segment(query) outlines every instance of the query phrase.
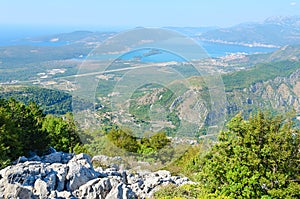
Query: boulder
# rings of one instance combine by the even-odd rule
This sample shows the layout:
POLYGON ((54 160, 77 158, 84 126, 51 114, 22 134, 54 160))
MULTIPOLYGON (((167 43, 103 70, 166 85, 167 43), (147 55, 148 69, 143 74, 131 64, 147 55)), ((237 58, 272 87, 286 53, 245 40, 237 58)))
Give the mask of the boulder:
POLYGON ((113 199, 130 199, 139 198, 136 195, 129 187, 122 183, 120 183, 118 184, 112 188, 112 189, 109 193, 106 198, 113 199))
POLYGON ((180 177, 178 178, 174 181, 177 186, 180 186, 186 184, 192 184, 194 183, 190 181, 187 177, 181 178, 180 177))
POLYGON ((28 161, 36 161, 40 162, 41 160, 41 158, 39 156, 35 155, 33 156, 29 158, 28 157, 28 161))
POLYGON ((61 152, 56 152, 49 154, 42 157, 41 161, 45 163, 51 163, 49 164, 58 163, 62 163, 64 164, 68 162, 73 158, 73 154, 61 152))
POLYGON ((86 154, 82 153, 80 154, 79 154, 73 157, 69 162, 76 162, 82 165, 87 168, 92 169, 94 170, 92 165, 90 156, 86 154))
POLYGON ((48 194, 47 185, 48 184, 44 181, 40 179, 37 179, 34 184, 34 191, 35 195, 38 195, 40 199, 46 199, 48 194))
POLYGON ((80 187, 76 192, 76 196, 79 198, 92 198, 90 199, 97 198, 106 198, 108 193, 110 192, 112 188, 112 184, 117 184, 113 179, 105 178, 99 178, 92 180, 85 184, 80 187))
POLYGON ((92 158, 92 162, 95 163, 101 167, 108 168, 114 168, 118 170, 125 167, 123 164, 123 160, 122 158, 118 156, 114 157, 111 157, 103 155, 97 155, 92 158))
POLYGON ((164 170, 160 170, 158 171, 153 173, 152 175, 157 176, 155 177, 166 178, 170 178, 171 176, 171 175, 170 171, 164 170))
POLYGON ((33 198, 33 196, 32 187, 23 186, 19 184, 18 183, 14 184, 7 183, 5 186, 5 190, 2 194, 1 192, 0 195, 3 195, 5 199, 6 198, 18 198, 23 199, 28 198, 33 198))
POLYGON ((62 161, 62 152, 56 152, 54 153, 53 153, 46 155, 42 158, 42 162, 53 164, 51 163, 61 163, 62 161))
POLYGON ((47 185, 47 189, 51 191, 54 190, 55 190, 55 189, 57 185, 57 179, 56 172, 52 170, 43 180, 45 181, 47 185))
POLYGON ((80 187, 82 185, 93 179, 97 178, 99 174, 93 169, 89 156, 85 154, 80 154, 75 156, 71 159, 67 165, 68 167, 68 173, 66 177, 67 183, 67 190, 70 191, 74 191, 80 187))
POLYGON ((64 164, 63 164, 53 163, 55 164, 51 164, 49 167, 55 172, 56 176, 56 190, 59 192, 64 190, 66 183, 66 177, 68 173, 68 166, 64 164))
POLYGON ((57 194, 57 198, 62 199, 75 199, 77 198, 73 196, 71 192, 66 191, 63 191, 55 193, 57 194))
POLYGON ((19 163, 23 163, 29 160, 24 156, 22 156, 18 158, 14 163, 15 164, 19 163))

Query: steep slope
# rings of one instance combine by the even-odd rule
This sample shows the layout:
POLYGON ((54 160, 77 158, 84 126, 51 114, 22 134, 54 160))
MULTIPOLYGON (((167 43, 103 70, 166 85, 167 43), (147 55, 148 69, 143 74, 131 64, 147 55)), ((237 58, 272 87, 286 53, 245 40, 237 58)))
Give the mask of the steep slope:
MULTIPOLYGON (((226 118, 230 118, 239 112, 243 112, 246 117, 250 112, 259 110, 267 110, 271 112, 286 112, 295 110, 297 114, 300 110, 300 62, 292 61, 279 61, 281 62, 261 63, 247 69, 222 75, 226 97, 226 104, 223 111, 226 112, 226 118)), ((153 90, 150 93, 137 95, 130 103, 136 105, 131 107, 130 111, 134 116, 136 120, 142 120, 145 122, 151 122, 149 115, 153 106, 158 105, 165 107, 166 115, 165 123, 161 123, 161 129, 168 122, 171 124, 168 129, 171 136, 174 131, 178 133, 178 128, 182 126, 184 121, 189 121, 188 128, 182 130, 185 132, 198 131, 192 124, 196 121, 191 121, 196 119, 204 123, 199 127, 205 132, 206 127, 212 126, 212 121, 220 119, 219 113, 214 112, 211 108, 212 102, 209 89, 201 77, 192 77, 187 79, 193 88, 193 93, 189 90, 183 90, 178 96, 174 97, 170 90, 163 89, 153 90), (193 110, 197 110, 197 113, 191 112, 191 106, 193 110), (161 99, 165 99, 163 103, 161 99)), ((174 81, 171 85, 179 88, 181 81, 174 81)), ((199 132, 194 134, 189 133, 189 135, 197 136, 202 134, 199 132)))
POLYGON ((275 112, 286 112, 294 110, 299 114, 300 108, 300 68, 291 74, 287 76, 282 75, 268 80, 263 81, 259 81, 243 88, 230 90, 226 93, 227 97, 227 113, 230 115, 236 114, 237 112, 242 111, 247 114, 252 111, 259 109, 267 110, 275 112))

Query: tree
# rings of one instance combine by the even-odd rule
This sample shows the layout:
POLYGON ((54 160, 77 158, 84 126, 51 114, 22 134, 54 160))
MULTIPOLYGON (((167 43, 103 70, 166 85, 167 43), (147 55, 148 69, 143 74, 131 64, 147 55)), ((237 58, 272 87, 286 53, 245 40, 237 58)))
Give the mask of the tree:
POLYGON ((13 99, 9 99, 11 100, 6 101, 5 105, 4 105, 10 121, 13 125, 12 129, 13 133, 17 136, 20 142, 22 150, 22 154, 27 156, 31 153, 35 153, 39 155, 43 154, 47 150, 49 146, 49 138, 47 132, 41 129, 44 116, 45 116, 36 104, 31 103, 27 106, 24 104, 13 99))
POLYGON ((156 133, 152 136, 149 138, 150 146, 151 147, 155 149, 155 150, 159 150, 163 148, 170 143, 170 141, 167 137, 165 133, 166 132, 159 132, 157 133, 156 133))
POLYGON ((20 153, 21 155, 21 144, 19 141, 18 135, 13 131, 13 125, 5 108, 1 107, 0 108, 0 168, 2 168, 8 165, 12 159, 17 158, 20 153))
MULTIPOLYGON (((59 151, 69 152, 73 152, 74 147, 79 144, 80 145, 82 144, 79 137, 78 133, 73 117, 71 113, 67 113, 67 114, 61 117, 57 117, 53 115, 47 115, 44 120, 43 122, 42 129, 49 133, 50 140, 50 145, 59 151)), ((79 146, 75 147, 78 148, 79 146)))
POLYGON ((42 122, 44 117, 44 115, 37 105, 32 103, 27 106, 13 99, 7 100, 0 99, 0 168, 4 167, 12 161, 23 155, 28 156, 33 153, 34 154, 42 154, 48 149, 49 143, 49 138, 47 133, 41 129, 42 122))
POLYGON ((300 198, 300 137, 299 130, 293 129, 291 119, 277 116, 272 117, 265 113, 259 113, 250 117, 249 120, 244 120, 239 114, 227 124, 228 130, 220 133, 218 141, 204 157, 199 165, 200 169, 199 178, 202 188, 207 194, 211 194, 227 196, 231 198, 259 198, 263 197, 280 198, 300 198))
POLYGON ((156 133, 150 132, 146 132, 144 136, 146 136, 141 139, 141 145, 145 146, 143 147, 151 148, 156 151, 157 151, 163 148, 171 142, 166 135, 167 134, 163 131, 160 131, 156 133), (147 136, 148 134, 152 136, 147 136), (151 135, 152 134, 154 135, 151 135))
POLYGON ((136 139, 132 134, 132 132, 128 129, 126 129, 114 128, 110 130, 107 135, 108 139, 116 146, 122 149, 125 149, 126 151, 135 153, 138 151, 139 147, 139 145, 136 139))
POLYGON ((40 108, 34 103, 30 103, 26 105, 13 99, 8 100, 0 99, 0 168, 1 168, 7 165, 12 161, 16 160, 20 156, 42 155, 46 153, 50 146, 53 146, 55 149, 67 152, 73 152, 73 148, 77 152, 87 151, 81 143, 78 132, 72 114, 68 113, 62 117, 58 117, 51 115, 46 116, 40 108))

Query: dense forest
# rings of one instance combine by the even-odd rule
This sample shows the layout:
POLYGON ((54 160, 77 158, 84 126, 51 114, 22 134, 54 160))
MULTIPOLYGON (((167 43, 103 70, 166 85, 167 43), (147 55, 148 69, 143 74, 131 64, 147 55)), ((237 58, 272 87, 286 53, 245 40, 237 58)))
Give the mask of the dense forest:
POLYGON ((72 112, 72 103, 80 104, 82 107, 91 106, 91 103, 84 100, 85 99, 80 99, 73 96, 67 92, 62 91, 58 90, 44 88, 32 86, 8 86, 0 88, 0 98, 8 99, 12 98, 24 103, 24 104, 28 105, 32 102, 35 102, 43 111, 43 113, 48 114, 59 115, 63 115, 69 112, 72 112))

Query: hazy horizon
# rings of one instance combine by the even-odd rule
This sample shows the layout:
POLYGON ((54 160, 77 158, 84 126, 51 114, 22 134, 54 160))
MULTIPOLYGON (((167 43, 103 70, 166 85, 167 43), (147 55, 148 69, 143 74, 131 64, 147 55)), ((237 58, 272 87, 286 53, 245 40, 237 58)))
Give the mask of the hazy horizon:
MULTIPOLYGON (((0 34, 0 40, 11 39, 20 39, 36 37, 57 34, 74 32, 79 31, 103 32, 118 32, 127 31, 131 29, 142 27, 151 28, 151 26, 141 26, 119 25, 121 26, 115 25, 65 25, 57 24, 59 25, 50 24, 52 25, 40 24, 0 24, 2 30, 0 34)), ((231 25, 227 27, 223 27, 215 25, 208 26, 174 26, 170 25, 160 26, 154 28, 169 28, 167 27, 185 28, 229 28, 233 27, 237 25, 251 23, 263 23, 267 19, 273 17, 300 17, 300 15, 295 15, 291 16, 285 15, 287 16, 270 16, 261 21, 246 21, 231 25)))
POLYGON ((0 12, 0 26, 37 26, 61 27, 66 26, 75 29, 103 27, 108 27, 113 28, 117 27, 132 28, 140 26, 147 27, 163 27, 167 26, 188 27, 204 27, 209 26, 228 27, 246 22, 261 22, 269 17, 276 16, 294 16, 300 14, 300 0, 289 1, 275 0, 267 0, 263 1, 255 0, 250 0, 238 2, 233 0, 223 1, 219 0, 205 1, 198 1, 194 0, 186 1, 156 1, 144 2, 133 0, 124 2, 119 0, 105 1, 90 0, 85 2, 80 0, 66 1, 53 0, 45 2, 34 0, 20 1, 22 0, 9 0, 1 3, 0 12))

